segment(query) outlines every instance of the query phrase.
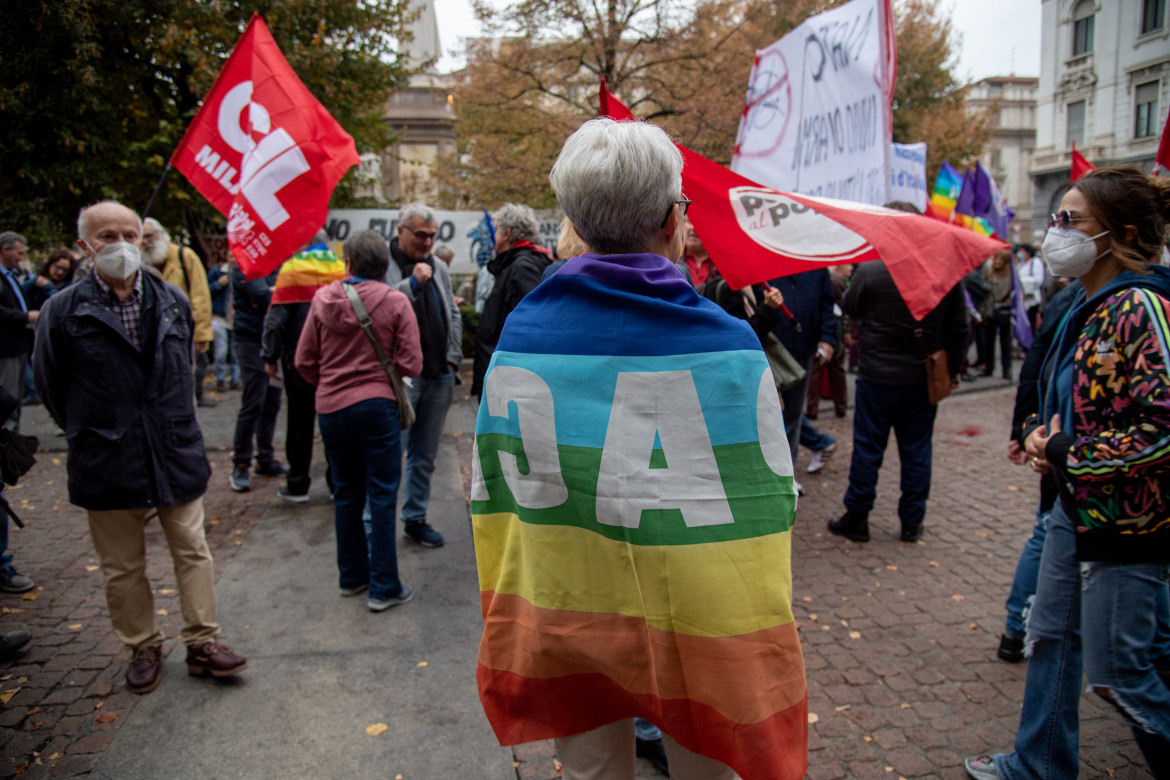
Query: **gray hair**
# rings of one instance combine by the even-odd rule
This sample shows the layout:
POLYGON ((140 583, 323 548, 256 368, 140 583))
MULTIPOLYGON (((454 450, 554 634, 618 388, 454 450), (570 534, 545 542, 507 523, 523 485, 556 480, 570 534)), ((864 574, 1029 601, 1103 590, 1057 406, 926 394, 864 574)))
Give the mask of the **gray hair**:
POLYGON ((364 279, 381 280, 387 274, 390 261, 390 253, 388 243, 378 232, 371 230, 361 230, 344 242, 343 251, 344 258, 349 262, 351 273, 364 279))
POLYGON ((540 243, 539 223, 533 210, 528 205, 510 203, 506 203, 492 213, 491 218, 497 234, 506 228, 511 230, 511 243, 521 240, 526 240, 533 243, 540 243))
POLYGON ((409 203, 402 206, 399 211, 398 222, 399 225, 404 225, 411 221, 415 217, 420 217, 424 223, 437 222, 434 211, 429 207, 421 203, 409 203))
POLYGON ((92 210, 100 206, 111 205, 115 205, 126 209, 132 213, 139 222, 140 231, 141 233, 142 221, 136 211, 115 200, 108 199, 91 204, 91 205, 81 208, 77 222, 77 233, 79 238, 87 241, 87 232, 89 228, 90 219, 89 215, 92 210))
POLYGON ((152 217, 148 217, 141 221, 144 228, 148 226, 161 233, 167 232, 158 220, 152 217))
POLYGON ((577 228, 587 245, 598 255, 648 251, 673 203, 681 197, 682 156, 665 131, 650 123, 597 118, 586 122, 567 139, 551 171, 550 183, 565 214, 577 228))
POLYGON ((27 239, 21 234, 11 231, 5 231, 0 234, 0 250, 7 249, 14 246, 19 243, 24 243, 27 248, 28 243, 27 239))

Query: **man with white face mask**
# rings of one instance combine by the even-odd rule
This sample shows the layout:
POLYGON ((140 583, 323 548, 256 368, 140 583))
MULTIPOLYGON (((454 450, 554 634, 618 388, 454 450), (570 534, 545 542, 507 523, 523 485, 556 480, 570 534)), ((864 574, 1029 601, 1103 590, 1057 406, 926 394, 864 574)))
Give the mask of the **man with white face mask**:
POLYGON ((196 355, 195 384, 196 403, 201 407, 215 407, 215 402, 210 397, 204 398, 203 383, 207 371, 210 345, 213 339, 211 303, 206 271, 200 259, 192 249, 183 246, 180 254, 180 247, 171 242, 169 234, 155 218, 148 218, 143 221, 142 250, 143 259, 158 271, 164 281, 179 287, 188 297, 195 323, 194 342, 196 355))
POLYGON ((146 577, 144 526, 148 517, 157 515, 171 551, 183 614, 182 638, 187 647, 188 673, 227 676, 246 669, 246 660, 216 641, 214 568, 204 533, 203 497, 211 472, 193 405, 192 372, 193 319, 187 299, 176 287, 140 270, 141 223, 134 212, 115 201, 105 201, 82 210, 78 221, 79 247, 94 263, 96 272, 52 297, 40 313, 33 359, 35 382, 48 411, 67 434, 69 501, 87 510, 89 530, 104 573, 108 609, 116 636, 134 653, 127 674, 127 688, 136 693, 148 693, 160 683, 163 634, 156 621, 151 586, 146 577))

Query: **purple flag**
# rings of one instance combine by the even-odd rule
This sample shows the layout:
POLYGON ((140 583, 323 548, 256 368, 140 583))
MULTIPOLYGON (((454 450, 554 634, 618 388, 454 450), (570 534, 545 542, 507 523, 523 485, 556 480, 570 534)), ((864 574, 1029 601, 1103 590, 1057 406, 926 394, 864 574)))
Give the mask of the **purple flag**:
POLYGON ((1014 337, 1025 351, 1031 348, 1033 341, 1033 333, 1031 323, 1024 301, 1022 288, 1014 259, 1009 259, 1012 277, 1012 327, 1014 337))

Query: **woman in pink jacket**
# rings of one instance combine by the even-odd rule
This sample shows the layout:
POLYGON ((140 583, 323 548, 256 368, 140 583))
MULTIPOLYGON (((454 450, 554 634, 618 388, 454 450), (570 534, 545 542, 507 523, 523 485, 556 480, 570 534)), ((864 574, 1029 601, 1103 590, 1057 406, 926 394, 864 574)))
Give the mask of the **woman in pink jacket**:
POLYGON ((401 475, 401 443, 396 396, 373 346, 363 332, 345 288, 353 284, 373 323, 373 331, 401 377, 417 377, 422 365, 419 329, 407 297, 382 282, 391 257, 385 240, 374 231, 362 231, 348 240, 343 248, 348 278, 322 288, 314 295, 296 353, 295 366, 304 378, 316 387, 316 405, 320 429, 335 486, 335 521, 341 596, 356 596, 369 590, 368 608, 376 613, 411 600, 412 588, 399 579, 394 531, 397 493, 401 475), (368 541, 361 513, 368 499, 372 517, 368 541))

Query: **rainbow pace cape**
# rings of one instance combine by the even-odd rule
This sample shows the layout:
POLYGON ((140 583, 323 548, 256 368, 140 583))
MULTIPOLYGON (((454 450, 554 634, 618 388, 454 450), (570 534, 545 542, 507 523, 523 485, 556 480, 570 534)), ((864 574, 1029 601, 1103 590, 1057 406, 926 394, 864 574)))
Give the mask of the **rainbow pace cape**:
POLYGON ((801 778, 807 770, 807 695, 802 655, 791 609, 790 537, 795 505, 792 466, 772 374, 753 330, 697 295, 673 265, 655 254, 575 258, 526 297, 509 317, 489 366, 476 428, 471 505, 485 628, 478 658, 477 678, 483 707, 502 745, 573 735, 633 715, 655 722, 683 746, 732 766, 745 780, 801 778))

